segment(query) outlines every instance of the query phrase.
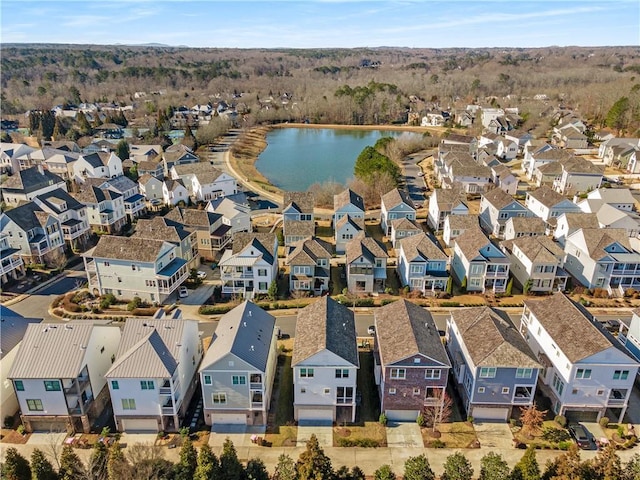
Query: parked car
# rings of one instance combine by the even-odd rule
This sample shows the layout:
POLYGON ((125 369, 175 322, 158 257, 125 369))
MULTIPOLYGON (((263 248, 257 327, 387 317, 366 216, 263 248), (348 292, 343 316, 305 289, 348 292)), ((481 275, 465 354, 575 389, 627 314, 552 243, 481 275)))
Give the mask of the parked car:
POLYGON ((608 319, 604 324, 605 328, 611 333, 615 333, 619 332, 621 323, 620 320, 616 319, 608 319))
POLYGON ((375 326, 372 325, 368 327, 367 330, 368 335, 375 335, 375 326))
POLYGON ((189 293, 187 287, 185 286, 181 286, 179 289, 178 294, 179 292, 179 298, 184 298, 188 297, 189 293))
POLYGON ((582 449, 592 449, 593 444, 591 435, 588 431, 582 424, 576 423, 571 423, 568 427, 570 434, 576 442, 578 446, 582 449))
POLYGON ((207 275, 208 274, 204 271, 197 271, 197 277, 202 280, 206 279, 207 275))

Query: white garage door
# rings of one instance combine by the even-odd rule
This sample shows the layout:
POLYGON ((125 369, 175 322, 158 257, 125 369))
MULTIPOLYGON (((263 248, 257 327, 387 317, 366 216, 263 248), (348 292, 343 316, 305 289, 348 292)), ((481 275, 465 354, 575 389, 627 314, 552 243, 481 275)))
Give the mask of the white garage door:
POLYGON ((127 432, 146 432, 144 431, 153 432, 158 432, 158 423, 156 419, 123 419, 122 424, 123 430, 127 432))
POLYGON ((389 421, 404 422, 415 422, 419 414, 419 411, 403 410, 387 410, 386 413, 387 418, 389 421))
POLYGON ((298 419, 299 423, 302 422, 308 425, 316 423, 319 424, 329 424, 333 423, 333 411, 330 409, 298 409, 298 419))
POLYGON ((246 425, 247 421, 246 418, 246 414, 242 413, 213 413, 211 419, 213 424, 239 424, 246 425))
POLYGON ((508 408, 500 408, 478 407, 473 408, 472 416, 475 421, 506 421, 508 416, 509 411, 508 408))

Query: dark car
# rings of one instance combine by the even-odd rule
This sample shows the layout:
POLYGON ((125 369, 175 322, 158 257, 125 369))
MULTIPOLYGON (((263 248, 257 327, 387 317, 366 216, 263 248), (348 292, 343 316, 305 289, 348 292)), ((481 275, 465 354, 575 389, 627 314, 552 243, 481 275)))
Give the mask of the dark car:
POLYGON ((621 322, 617 319, 610 319, 605 322, 604 325, 607 330, 612 333, 618 333, 620 329, 621 322))
POLYGON ((592 449, 593 445, 592 439, 590 434, 586 428, 582 425, 577 423, 569 424, 568 428, 571 435, 581 449, 592 449))

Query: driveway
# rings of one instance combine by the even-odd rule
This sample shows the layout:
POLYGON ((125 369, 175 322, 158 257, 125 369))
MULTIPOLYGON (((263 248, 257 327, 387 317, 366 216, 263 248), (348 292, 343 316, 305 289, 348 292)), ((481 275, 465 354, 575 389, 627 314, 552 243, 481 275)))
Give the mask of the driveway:
POLYGON ((479 442, 482 448, 493 449, 512 449, 514 445, 512 435, 509 424, 496 422, 474 422, 473 425, 479 442))
POLYGON ((416 422, 406 422, 399 423, 393 422, 389 422, 386 427, 387 445, 391 448, 405 448, 416 447, 423 448, 424 444, 420 428, 416 422))
POLYGON ((299 423, 297 430, 297 441, 295 445, 305 447, 312 434, 316 435, 320 447, 333 447, 333 429, 332 425, 300 425, 299 423))
POLYGON ((209 439, 209 445, 212 447, 222 447, 227 438, 230 440, 236 448, 252 446, 251 437, 254 435, 264 437, 266 426, 261 426, 253 427, 244 425, 226 424, 219 424, 214 426, 213 424, 209 439))
POLYGON ((66 431, 64 432, 33 432, 25 444, 32 445, 61 445, 66 437, 67 435, 66 431))

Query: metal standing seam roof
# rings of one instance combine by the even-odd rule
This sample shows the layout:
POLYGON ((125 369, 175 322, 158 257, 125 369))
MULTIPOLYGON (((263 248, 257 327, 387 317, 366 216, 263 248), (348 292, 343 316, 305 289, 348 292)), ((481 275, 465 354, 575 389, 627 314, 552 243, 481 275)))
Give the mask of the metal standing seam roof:
POLYGON ((3 305, 0 305, 0 359, 14 348, 23 338, 29 324, 42 322, 42 318, 26 318, 3 305))
POLYGON ((162 378, 171 377, 177 368, 180 350, 182 345, 185 323, 191 320, 161 319, 147 319, 129 318, 125 324, 114 364, 104 376, 108 378, 162 378))
POLYGON ((86 353, 86 348, 91 338, 95 326, 93 322, 74 321, 66 324, 52 324, 46 323, 30 324, 27 329, 14 361, 7 377, 11 379, 61 379, 76 378, 82 369, 86 353))
POLYGON ((328 296, 325 296, 304 308, 298 313, 292 361, 292 367, 324 350, 328 350, 359 369, 359 361, 355 326, 354 313, 347 307, 339 303, 328 296))
POLYGON ((252 302, 246 301, 222 316, 212 338, 211 343, 202 361, 199 371, 215 370, 215 364, 227 355, 232 354, 262 372, 266 371, 275 325, 275 318, 252 302))
POLYGON ((402 360, 414 355, 419 354, 426 356, 445 366, 451 366, 436 326, 429 310, 402 299, 379 308, 375 312, 376 339, 383 365, 388 365, 402 360))

